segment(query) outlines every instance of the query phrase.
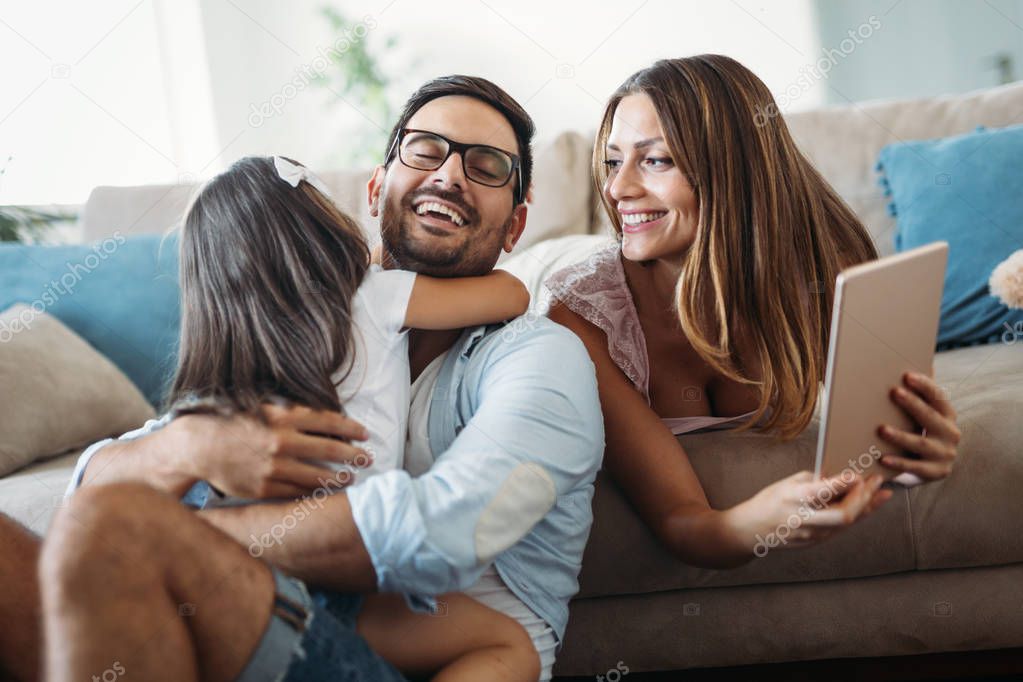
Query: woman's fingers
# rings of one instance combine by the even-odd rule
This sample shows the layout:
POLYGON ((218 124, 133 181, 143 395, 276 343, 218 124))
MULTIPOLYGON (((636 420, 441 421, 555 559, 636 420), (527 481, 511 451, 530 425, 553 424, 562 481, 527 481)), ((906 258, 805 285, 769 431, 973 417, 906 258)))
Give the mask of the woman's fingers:
POLYGON ((833 502, 827 507, 813 513, 809 518, 804 521, 806 525, 818 527, 836 527, 848 525, 858 519, 871 500, 881 483, 881 477, 873 476, 865 481, 858 478, 846 491, 844 495, 833 502))
POLYGON ((813 503, 818 502, 822 504, 826 504, 845 495, 858 478, 857 476, 848 480, 843 479, 841 475, 809 481, 800 484, 797 490, 798 499, 813 503))
MULTIPOLYGON (((940 392, 939 388, 936 392, 922 385, 918 387, 912 386, 913 390, 902 386, 896 387, 892 390, 891 399, 932 436, 949 442, 954 445, 959 443, 961 434, 955 423, 955 415, 948 400, 940 392)), ((928 378, 929 386, 934 385, 928 378)))
POLYGON ((271 425, 289 427, 299 431, 355 441, 365 440, 370 436, 362 424, 337 412, 322 410, 316 410, 303 406, 284 406, 267 404, 263 406, 263 414, 271 425))
MULTIPOLYGON (((934 437, 930 434, 926 435, 913 433, 887 425, 882 425, 878 430, 878 435, 887 442, 900 448, 918 455, 928 461, 943 462, 951 462, 956 457, 956 449, 954 445, 934 437)), ((894 455, 885 455, 881 460, 883 464, 886 458, 894 455)))
POLYGON ((917 455, 922 459, 913 459, 891 454, 881 457, 882 464, 898 471, 914 474, 925 480, 936 480, 946 477, 951 472, 961 434, 955 422, 956 414, 951 404, 931 378, 911 371, 905 378, 906 385, 913 390, 901 387, 894 389, 892 399, 899 405, 919 424, 924 427, 926 435, 913 433, 887 425, 879 427, 878 434, 887 442, 917 455))
POLYGON ((941 387, 929 376, 916 372, 907 372, 904 377, 904 382, 930 405, 934 406, 941 414, 954 423, 956 414, 951 402, 941 387))
POLYGON ((917 460, 894 455, 884 455, 880 460, 883 465, 896 470, 914 474, 925 480, 938 480, 946 477, 951 473, 953 466, 951 460, 941 461, 917 460))
POLYGON ((833 535, 874 511, 892 497, 893 491, 880 489, 884 479, 879 475, 873 475, 865 479, 858 476, 852 479, 837 476, 827 479, 799 483, 795 488, 804 495, 798 509, 799 522, 784 539, 783 544, 792 549, 810 547, 825 541, 833 535), (805 503, 806 497, 817 495, 821 506, 805 503))

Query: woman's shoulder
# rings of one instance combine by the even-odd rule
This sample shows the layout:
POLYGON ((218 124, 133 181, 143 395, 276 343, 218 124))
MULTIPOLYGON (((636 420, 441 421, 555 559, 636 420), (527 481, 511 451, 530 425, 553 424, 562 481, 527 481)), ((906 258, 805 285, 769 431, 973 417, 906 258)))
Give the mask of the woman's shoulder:
POLYGON ((606 337, 607 351, 616 364, 645 396, 648 385, 648 372, 645 341, 622 265, 620 246, 614 243, 593 253, 586 259, 556 272, 546 280, 545 285, 552 298, 551 317, 579 333, 579 326, 586 323, 602 331, 606 337))
POLYGON ((588 296, 608 291, 615 292, 625 285, 624 272, 621 265, 620 257, 621 251, 617 242, 613 242, 596 250, 586 258, 554 272, 544 282, 547 289, 557 298, 563 301, 569 296, 588 296))

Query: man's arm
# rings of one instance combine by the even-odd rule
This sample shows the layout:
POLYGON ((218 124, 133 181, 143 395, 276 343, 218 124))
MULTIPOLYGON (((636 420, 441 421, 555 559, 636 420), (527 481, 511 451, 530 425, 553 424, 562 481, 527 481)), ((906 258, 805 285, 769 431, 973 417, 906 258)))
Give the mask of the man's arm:
POLYGON ((372 562, 353 519, 351 507, 347 495, 340 493, 321 498, 316 496, 284 503, 272 503, 201 510, 199 514, 206 520, 244 545, 252 556, 263 559, 286 572, 307 582, 342 592, 369 593, 376 591, 378 582, 372 562))
POLYGON ((499 553, 519 542, 552 509, 559 495, 593 479, 603 454, 603 430, 593 366, 580 341, 567 330, 545 325, 541 329, 524 333, 528 338, 500 345, 480 378, 473 417, 430 471, 415 479, 403 471, 389 471, 315 504, 311 501, 206 511, 205 517, 270 562, 314 584, 339 591, 384 591, 427 596, 463 589, 472 584, 499 553))
POLYGON ((182 455, 188 450, 183 438, 183 429, 165 417, 149 420, 139 429, 126 433, 116 440, 109 439, 93 444, 80 456, 66 494, 71 495, 79 486, 129 481, 141 482, 179 497, 185 494, 197 479, 187 473, 186 461, 182 455))
POLYGON ((101 441, 88 448, 79 459, 67 492, 69 496, 81 485, 131 481, 142 482, 180 497, 199 480, 205 480, 229 495, 255 499, 294 498, 316 489, 335 474, 324 462, 351 463, 366 458, 363 450, 349 441, 365 440, 367 436, 363 425, 338 413, 307 408, 266 405, 263 409, 264 421, 245 415, 226 417, 203 414, 186 415, 172 420, 167 415, 115 440, 101 441))

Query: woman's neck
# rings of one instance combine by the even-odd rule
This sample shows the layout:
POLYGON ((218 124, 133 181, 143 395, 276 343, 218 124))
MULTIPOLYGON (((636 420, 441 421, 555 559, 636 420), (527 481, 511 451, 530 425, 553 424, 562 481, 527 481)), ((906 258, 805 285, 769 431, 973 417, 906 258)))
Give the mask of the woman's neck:
POLYGON ((628 280, 638 310, 642 301, 644 308, 671 311, 673 316, 676 306, 676 288, 682 270, 681 257, 673 257, 639 262, 622 259, 628 280))

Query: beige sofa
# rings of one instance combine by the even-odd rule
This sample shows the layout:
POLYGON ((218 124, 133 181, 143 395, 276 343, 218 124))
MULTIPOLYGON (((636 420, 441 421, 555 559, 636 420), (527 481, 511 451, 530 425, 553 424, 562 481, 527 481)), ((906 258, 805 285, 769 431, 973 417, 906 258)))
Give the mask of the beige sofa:
MULTIPOLYGON (((600 480, 594 504, 595 523, 557 672, 562 675, 597 675, 624 664, 631 672, 830 658, 901 655, 929 652, 1023 647, 1023 439, 1023 345, 989 345, 941 353, 936 360, 936 376, 958 409, 963 437, 958 468, 946 481, 900 492, 875 515, 820 547, 797 551, 775 551, 737 570, 719 571, 692 568, 665 555, 610 481, 600 480)), ((793 114, 787 120, 803 150, 866 222, 882 254, 891 252, 894 220, 888 216, 873 172, 878 150, 889 142, 962 133, 982 124, 995 127, 1019 123, 1023 110, 1023 83, 966 95, 910 102, 880 102, 793 114)), ((542 278, 559 267, 583 258, 606 239, 605 221, 596 206, 589 178, 590 137, 566 132, 537 155, 536 192, 520 254, 502 263, 540 292, 542 278)), ((681 437, 714 507, 734 505, 772 481, 813 465, 817 419, 798 439, 785 445, 755 434, 708 433, 681 437)), ((85 238, 163 231, 177 221, 192 188, 181 186, 95 189, 84 215, 85 238)), ((0 480, 0 509, 42 533, 58 505, 77 452, 39 463, 0 480)), ((369 235, 376 234, 363 197, 366 172, 324 173, 340 201, 363 220, 369 235)))

